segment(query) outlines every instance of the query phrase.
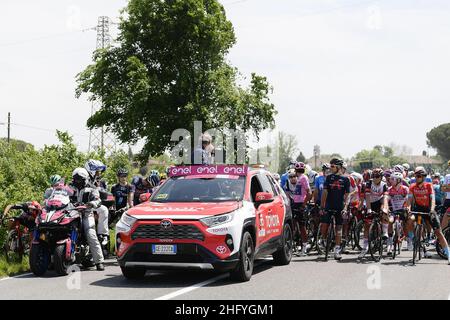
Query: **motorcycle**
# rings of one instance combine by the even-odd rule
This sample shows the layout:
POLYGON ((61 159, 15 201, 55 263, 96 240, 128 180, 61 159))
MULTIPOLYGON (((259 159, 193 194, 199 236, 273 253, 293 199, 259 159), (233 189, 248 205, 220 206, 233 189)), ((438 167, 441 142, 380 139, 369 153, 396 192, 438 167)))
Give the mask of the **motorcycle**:
POLYGON ((39 216, 36 219, 36 225, 31 246, 29 259, 31 271, 37 276, 44 275, 51 264, 58 275, 67 275, 70 266, 74 264, 81 264, 84 268, 94 267, 94 263, 87 242, 83 233, 82 220, 82 213, 89 208, 85 206, 75 206, 71 205, 68 196, 67 199, 59 200, 49 200, 39 216))

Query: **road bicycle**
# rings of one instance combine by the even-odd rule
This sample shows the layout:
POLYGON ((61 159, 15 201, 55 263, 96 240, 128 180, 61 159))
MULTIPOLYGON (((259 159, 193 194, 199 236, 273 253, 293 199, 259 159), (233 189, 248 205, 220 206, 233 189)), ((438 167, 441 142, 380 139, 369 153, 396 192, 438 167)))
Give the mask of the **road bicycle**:
POLYGON ((371 215, 372 221, 369 230, 369 245, 368 249, 373 261, 378 262, 382 259, 384 247, 386 242, 382 237, 382 225, 381 221, 382 213, 372 211, 371 215))
POLYGON ((425 231, 423 221, 424 217, 429 216, 430 216, 430 213, 426 212, 411 212, 411 214, 415 216, 415 221, 416 220, 414 231, 413 250, 413 257, 412 262, 414 266, 418 260, 419 262, 422 258, 422 251, 425 255, 426 250, 426 246, 424 243, 423 236, 425 231))

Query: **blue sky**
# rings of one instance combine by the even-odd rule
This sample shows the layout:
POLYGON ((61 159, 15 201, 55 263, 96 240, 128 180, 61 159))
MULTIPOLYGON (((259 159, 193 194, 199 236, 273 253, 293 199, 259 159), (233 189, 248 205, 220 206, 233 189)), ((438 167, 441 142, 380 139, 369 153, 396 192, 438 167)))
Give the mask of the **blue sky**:
MULTIPOLYGON (((230 52, 229 59, 246 76, 253 72, 267 76, 274 88, 272 98, 279 112, 277 119, 278 129, 296 135, 300 149, 307 155, 311 155, 314 144, 319 144, 323 153, 338 152, 348 157, 361 149, 392 142, 410 145, 417 154, 426 148, 425 132, 439 124, 450 121, 450 2, 441 0, 428 1, 306 0, 222 0, 229 19, 233 22, 238 43, 230 52)), ((82 32, 78 30, 95 26, 99 15, 117 17, 127 1, 95 0, 66 1, 62 0, 22 1, 3 0, 0 5, 0 122, 5 122, 6 112, 11 111, 15 123, 45 128, 49 131, 13 126, 13 137, 29 141, 38 146, 56 141, 52 129, 64 127, 73 134, 81 149, 87 149, 88 133, 85 122, 90 113, 90 104, 84 99, 76 99, 74 95, 75 75, 90 63, 91 52, 95 47, 95 31, 82 32)), ((0 135, 5 135, 5 127, 0 125, 0 135)))

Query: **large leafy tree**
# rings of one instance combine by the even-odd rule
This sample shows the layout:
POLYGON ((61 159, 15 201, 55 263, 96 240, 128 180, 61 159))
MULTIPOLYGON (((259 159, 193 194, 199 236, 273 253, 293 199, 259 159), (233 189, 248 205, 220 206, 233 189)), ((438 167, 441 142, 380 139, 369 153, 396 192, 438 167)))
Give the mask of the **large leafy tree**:
POLYGON ((144 140, 144 146, 141 153, 145 156, 160 154, 171 146, 170 138, 174 129, 185 128, 192 132, 194 120, 203 121, 203 129, 224 127, 251 131, 257 136, 261 131, 274 125, 275 108, 268 98, 272 88, 266 78, 252 73, 248 88, 237 84, 241 77, 238 71, 227 63, 226 56, 236 41, 231 22, 227 20, 223 6, 216 0, 130 0, 120 23, 117 46, 98 51, 94 55, 94 62, 77 76, 77 95, 84 93, 90 94, 90 99, 102 101, 102 108, 90 118, 87 123, 90 128, 105 126, 124 143, 135 143, 140 140, 144 140))
POLYGON ((428 138, 427 144, 431 147, 435 148, 440 156, 447 160, 450 159, 450 123, 446 123, 434 128, 429 132, 427 134, 427 140, 428 138))

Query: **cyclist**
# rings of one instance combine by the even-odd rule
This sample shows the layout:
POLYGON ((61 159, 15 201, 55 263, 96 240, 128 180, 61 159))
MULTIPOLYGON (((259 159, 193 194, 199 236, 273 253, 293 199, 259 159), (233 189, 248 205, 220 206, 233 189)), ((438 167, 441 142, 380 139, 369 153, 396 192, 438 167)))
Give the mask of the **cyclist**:
POLYGON ((440 206, 443 205, 444 198, 445 194, 444 193, 441 189, 441 177, 439 173, 434 173, 432 177, 433 188, 435 192, 436 204, 436 206, 440 206))
POLYGON ((293 203, 293 197, 298 179, 298 178, 294 168, 288 172, 288 179, 283 187, 283 189, 288 197, 291 201, 291 207, 293 203))
POLYGON ((390 178, 393 172, 391 169, 386 169, 385 171, 384 169, 383 176, 383 183, 384 181, 387 185, 389 189, 390 185, 391 187, 390 178))
POLYGON ((131 183, 134 187, 135 188, 133 200, 133 205, 135 206, 141 203, 140 196, 147 193, 152 193, 154 188, 160 185, 160 178, 159 173, 156 172, 158 171, 152 170, 150 174, 146 179, 140 176, 136 176, 133 178, 131 183))
POLYGON ((120 168, 117 172, 118 183, 112 187, 111 192, 114 197, 115 203, 115 209, 118 210, 128 207, 129 208, 133 207, 133 199, 134 195, 135 187, 127 181, 128 177, 128 172, 125 168, 120 168))
MULTIPOLYGON (((425 224, 432 227, 436 236, 448 259, 448 264, 450 264, 450 259, 448 243, 443 235, 439 220, 435 208, 435 197, 434 190, 431 183, 425 182, 425 178, 427 174, 426 170, 422 167, 417 167, 414 172, 416 180, 416 183, 411 185, 408 200, 408 206, 415 212, 420 212, 429 213, 429 216, 424 216, 425 224)), ((407 228, 412 232, 413 228, 412 221, 410 221, 407 228)))
POLYGON ((315 180, 317 179, 318 175, 319 174, 315 171, 311 169, 312 170, 309 170, 307 175, 308 177, 310 188, 312 193, 314 193, 315 187, 315 180))
MULTIPOLYGON (((392 208, 391 212, 393 216, 399 215, 401 221, 403 226, 403 234, 406 235, 407 231, 406 227, 407 213, 406 205, 409 192, 409 188, 402 184, 403 178, 403 174, 399 172, 395 172, 390 176, 391 186, 388 191, 388 200, 391 208, 392 208)), ((393 246, 393 226, 390 222, 389 229, 389 235, 387 252, 388 256, 392 254, 393 246)))
POLYGON ((49 180, 50 184, 51 187, 46 189, 46 190, 44 193, 44 200, 46 200, 50 198, 55 188, 59 186, 60 185, 64 185, 64 181, 60 175, 54 174, 56 175, 52 175, 49 180))
POLYGON ((320 206, 322 194, 323 189, 326 178, 326 177, 329 173, 330 168, 330 164, 326 163, 325 162, 322 166, 322 174, 318 175, 315 181, 314 196, 314 201, 316 205, 320 206))
MULTIPOLYGON (((444 206, 447 211, 449 207, 450 209, 450 173, 445 176, 443 183, 440 190, 446 193, 444 202, 444 206)), ((448 224, 448 218, 449 220, 448 214, 444 214, 443 221, 443 227, 446 227, 448 224)), ((450 169, 450 159, 447 164, 449 169, 450 169)))
POLYGON ((349 232, 350 226, 349 224, 351 220, 353 215, 357 214, 357 213, 360 208, 361 204, 361 191, 362 189, 361 184, 363 180, 362 175, 356 172, 352 172, 348 177, 350 184, 350 191, 347 202, 347 206, 348 210, 343 213, 343 239, 341 247, 342 247, 342 252, 345 253, 346 240, 348 236, 349 232))
POLYGON ((290 170, 295 170, 295 167, 296 161, 292 160, 289 163, 288 167, 286 168, 286 172, 281 176, 280 180, 280 184, 283 189, 288 180, 290 170))
POLYGON ((307 242, 306 217, 305 208, 306 203, 310 200, 311 196, 311 192, 308 179, 305 174, 306 166, 303 162, 299 162, 295 164, 295 170, 297 177, 297 181, 293 195, 293 200, 292 209, 294 216, 297 220, 299 224, 302 243, 302 251, 301 255, 306 255, 309 246, 307 242))
POLYGON ((334 158, 330 162, 330 166, 331 174, 326 177, 322 194, 321 203, 321 230, 322 238, 326 239, 330 223, 333 215, 335 216, 335 243, 336 243, 334 256, 335 260, 342 260, 341 251, 341 241, 342 237, 343 213, 347 211, 347 201, 350 191, 350 184, 349 179, 341 174, 342 167, 344 163, 341 159, 334 158))
POLYGON ((388 189, 387 184, 382 180, 384 171, 380 168, 377 168, 372 171, 372 179, 365 185, 365 196, 367 211, 367 215, 364 221, 364 237, 363 248, 358 258, 361 259, 367 254, 369 239, 369 230, 372 220, 372 211, 382 215, 381 217, 382 227, 382 236, 385 241, 388 237, 388 219, 387 215, 388 209, 388 200, 387 202, 388 189))

